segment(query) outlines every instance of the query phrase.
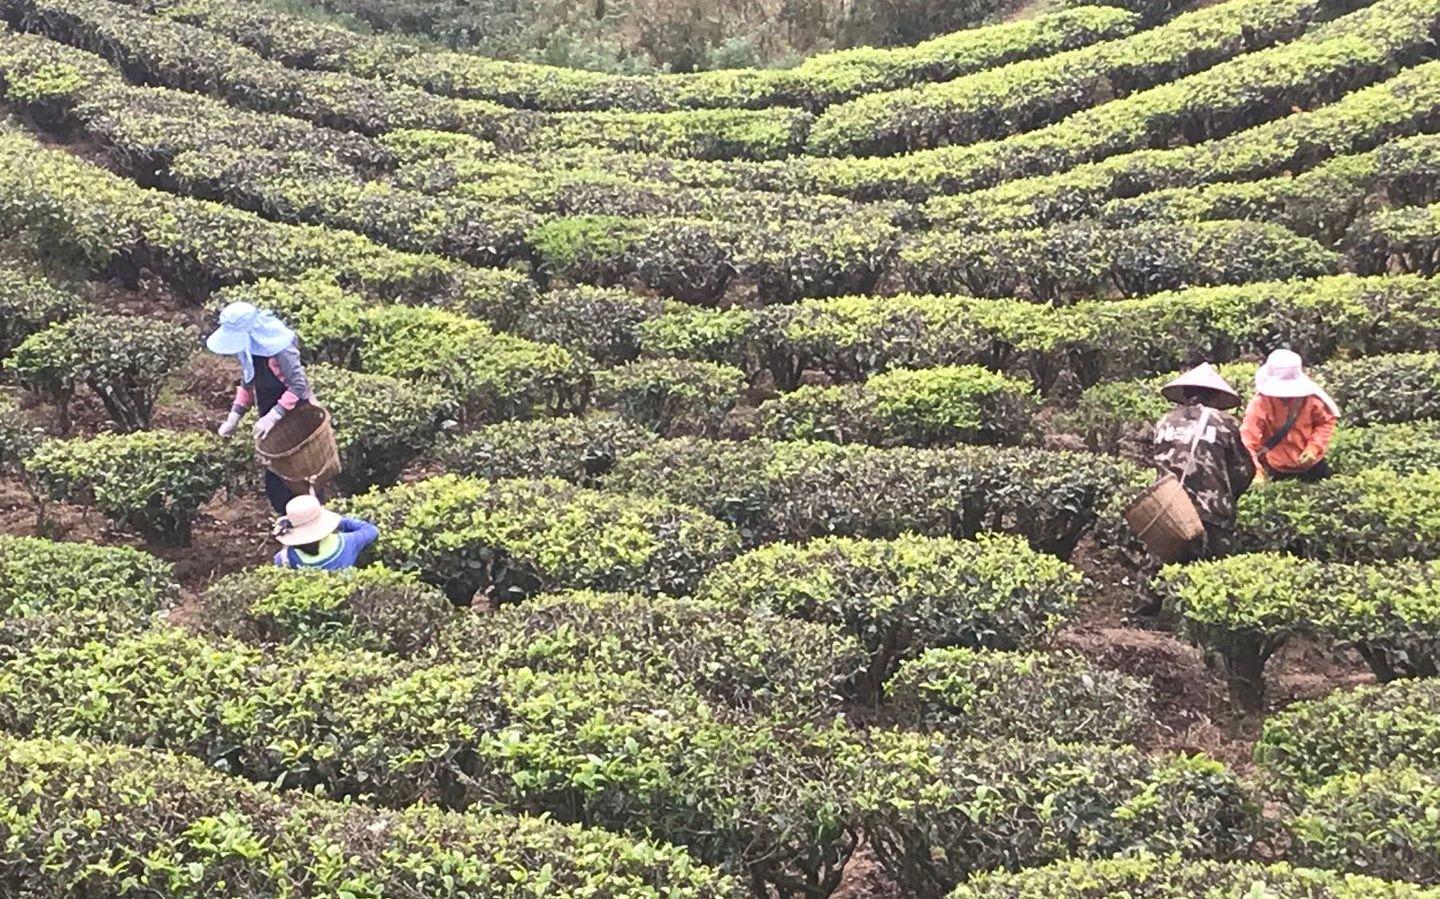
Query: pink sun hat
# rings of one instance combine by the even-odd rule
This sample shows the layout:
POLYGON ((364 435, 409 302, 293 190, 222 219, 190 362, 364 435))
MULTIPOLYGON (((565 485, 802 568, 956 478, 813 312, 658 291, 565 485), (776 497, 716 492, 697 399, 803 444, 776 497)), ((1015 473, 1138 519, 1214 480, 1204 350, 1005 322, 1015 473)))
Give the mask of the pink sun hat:
POLYGON ((340 526, 341 516, 337 513, 324 509, 319 500, 312 495, 300 495, 291 499, 286 505, 286 515, 277 521, 274 530, 274 536, 283 546, 301 546, 317 542, 333 533, 340 526))
POLYGON ((1339 414, 1338 406, 1328 393, 1304 372, 1303 361, 1297 353, 1283 348, 1272 352, 1256 374, 1256 392, 1271 398, 1286 399, 1313 396, 1320 398, 1335 416, 1339 414))
POLYGON ((1202 390, 1208 393, 1210 401, 1206 404, 1221 409, 1234 408, 1240 404, 1242 398, 1225 380, 1214 366, 1208 363, 1204 363, 1174 378, 1160 389, 1163 397, 1177 403, 1182 402, 1185 389, 1202 390))

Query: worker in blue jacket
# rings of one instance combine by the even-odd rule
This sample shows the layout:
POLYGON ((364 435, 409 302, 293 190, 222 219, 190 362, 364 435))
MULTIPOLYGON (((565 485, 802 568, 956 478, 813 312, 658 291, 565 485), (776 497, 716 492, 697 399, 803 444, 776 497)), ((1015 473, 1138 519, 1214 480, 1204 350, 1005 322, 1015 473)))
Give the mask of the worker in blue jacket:
POLYGON ((346 517, 325 509, 316 497, 302 494, 288 501, 285 516, 278 520, 273 533, 284 548, 275 554, 274 563, 282 567, 330 571, 338 571, 353 567, 363 553, 378 537, 378 529, 372 524, 359 519, 346 517))

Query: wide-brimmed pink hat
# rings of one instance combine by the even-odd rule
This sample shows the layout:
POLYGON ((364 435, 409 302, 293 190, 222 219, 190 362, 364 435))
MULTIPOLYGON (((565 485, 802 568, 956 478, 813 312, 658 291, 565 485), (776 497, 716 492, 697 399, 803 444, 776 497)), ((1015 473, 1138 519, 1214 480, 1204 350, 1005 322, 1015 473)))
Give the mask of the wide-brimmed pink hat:
POLYGON ((1241 397, 1225 380, 1214 366, 1208 363, 1204 363, 1175 378, 1161 388, 1161 393, 1165 398, 1177 403, 1183 401, 1185 390, 1198 390, 1207 392, 1210 401, 1205 404, 1221 409, 1233 408, 1241 403, 1241 397))
POLYGON ((301 546, 319 541, 334 532, 341 522, 341 516, 324 508, 318 499, 311 495, 303 495, 292 498, 287 504, 285 516, 277 520, 273 534, 281 544, 287 546, 301 546))
POLYGON ((1327 405, 1333 414, 1339 415, 1338 406, 1328 393, 1304 372, 1302 358, 1291 350, 1280 349, 1272 352, 1256 374, 1256 391, 1263 396, 1284 399, 1317 396, 1327 405))

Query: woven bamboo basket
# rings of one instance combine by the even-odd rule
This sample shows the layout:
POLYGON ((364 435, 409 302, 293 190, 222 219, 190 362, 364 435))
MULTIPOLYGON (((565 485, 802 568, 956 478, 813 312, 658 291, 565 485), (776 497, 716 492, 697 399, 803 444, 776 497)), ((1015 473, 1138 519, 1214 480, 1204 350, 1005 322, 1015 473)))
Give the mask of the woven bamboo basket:
POLYGON ((1131 530, 1145 545, 1149 551, 1164 562, 1176 561, 1185 547, 1204 533, 1204 527, 1192 500, 1174 474, 1166 474, 1140 494, 1124 511, 1124 517, 1131 530))
POLYGON ((303 403, 288 412, 266 437, 256 442, 256 452, 262 463, 285 481, 292 491, 298 494, 321 490, 340 473, 340 460, 330 414, 324 407, 313 403, 303 403))

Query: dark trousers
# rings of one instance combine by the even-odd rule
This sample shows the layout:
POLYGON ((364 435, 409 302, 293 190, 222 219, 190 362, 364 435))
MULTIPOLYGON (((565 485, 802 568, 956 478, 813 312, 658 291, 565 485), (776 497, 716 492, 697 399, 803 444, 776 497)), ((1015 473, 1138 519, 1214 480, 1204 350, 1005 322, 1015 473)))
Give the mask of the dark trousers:
POLYGON ((278 516, 284 516, 286 509, 286 505, 295 495, 287 485, 284 480, 267 468, 264 472, 264 488, 267 499, 278 516))
POLYGON ((1306 483, 1314 483, 1329 478, 1333 473, 1326 459, 1321 459, 1309 469, 1293 472, 1270 472, 1269 476, 1272 481, 1296 480, 1306 483))

